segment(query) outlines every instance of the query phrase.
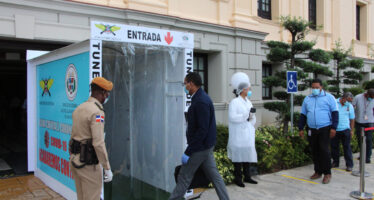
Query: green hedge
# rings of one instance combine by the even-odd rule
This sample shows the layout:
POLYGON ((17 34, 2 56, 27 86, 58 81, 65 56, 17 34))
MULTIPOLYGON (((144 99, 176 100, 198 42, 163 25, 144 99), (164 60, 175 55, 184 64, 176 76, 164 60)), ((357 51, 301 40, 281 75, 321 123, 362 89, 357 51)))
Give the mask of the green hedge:
MULTIPOLYGON (((256 129, 256 135, 255 142, 258 159, 257 167, 260 174, 273 172, 281 170, 302 166, 312 162, 311 156, 311 152, 306 136, 304 140, 298 136, 298 132, 295 128, 293 136, 290 132, 286 135, 282 135, 282 130, 274 126, 263 126, 256 129)), ((233 166, 227 155, 228 130, 227 126, 221 125, 217 125, 217 142, 214 154, 216 161, 217 167, 225 182, 227 184, 232 182, 234 178, 233 173, 233 166)), ((351 140, 352 152, 359 152, 358 143, 355 135, 351 140)), ((343 155, 342 147, 340 147, 341 155, 343 155)))

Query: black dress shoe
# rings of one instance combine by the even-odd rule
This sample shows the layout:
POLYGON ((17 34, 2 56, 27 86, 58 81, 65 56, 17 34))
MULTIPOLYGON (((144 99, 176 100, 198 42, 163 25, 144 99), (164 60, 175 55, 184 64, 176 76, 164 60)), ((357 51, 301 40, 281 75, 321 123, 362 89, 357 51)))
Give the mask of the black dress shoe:
POLYGON ((245 182, 252 184, 258 184, 258 182, 250 178, 245 178, 244 181, 245 182))
POLYGON ((241 187, 245 187, 245 186, 241 180, 234 180, 234 182, 237 186, 241 187))
POLYGON ((370 164, 372 162, 369 160, 365 162, 368 164, 370 164))
POLYGON ((332 163, 332 168, 336 168, 339 167, 339 164, 335 163, 332 163))

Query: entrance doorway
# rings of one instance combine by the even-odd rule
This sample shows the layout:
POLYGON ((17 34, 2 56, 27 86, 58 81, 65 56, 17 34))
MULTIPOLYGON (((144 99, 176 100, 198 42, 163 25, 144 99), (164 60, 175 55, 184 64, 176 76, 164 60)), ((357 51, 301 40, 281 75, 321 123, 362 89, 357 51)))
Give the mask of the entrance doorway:
POLYGON ((26 82, 27 73, 26 50, 39 50, 50 51, 68 45, 67 43, 61 43, 30 40, 15 40, 7 38, 0 38, 0 107, 0 178, 4 178, 28 173, 27 168, 27 106, 26 101, 27 91, 26 82))

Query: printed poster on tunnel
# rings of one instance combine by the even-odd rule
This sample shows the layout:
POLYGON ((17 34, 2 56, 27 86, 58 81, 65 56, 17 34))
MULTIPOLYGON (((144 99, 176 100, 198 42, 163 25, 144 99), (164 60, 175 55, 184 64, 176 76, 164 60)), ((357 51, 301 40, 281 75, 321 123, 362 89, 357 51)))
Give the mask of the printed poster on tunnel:
POLYGON ((69 154, 68 147, 72 126, 72 114, 77 106, 87 100, 89 93, 89 52, 75 55, 43 64, 37 66, 37 121, 38 125, 37 158, 37 168, 69 188, 76 192, 72 174, 69 168, 69 154))

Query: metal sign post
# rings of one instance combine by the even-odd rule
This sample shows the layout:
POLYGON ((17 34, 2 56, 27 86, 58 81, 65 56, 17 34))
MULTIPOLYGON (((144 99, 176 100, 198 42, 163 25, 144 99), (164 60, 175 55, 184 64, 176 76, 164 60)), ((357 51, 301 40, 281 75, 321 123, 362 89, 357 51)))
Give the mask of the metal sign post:
POLYGON ((298 92, 297 79, 297 71, 287 71, 287 93, 290 93, 291 95, 290 101, 291 105, 290 111, 291 113, 291 133, 293 136, 293 120, 294 108, 293 104, 294 100, 294 93, 296 93, 298 92))
POLYGON ((366 148, 366 140, 365 131, 367 131, 374 130, 374 127, 369 127, 371 128, 362 128, 361 133, 361 142, 360 161, 360 190, 358 191, 352 191, 350 194, 351 197, 358 199, 372 199, 373 197, 374 196, 370 193, 365 192, 365 166, 366 148))

